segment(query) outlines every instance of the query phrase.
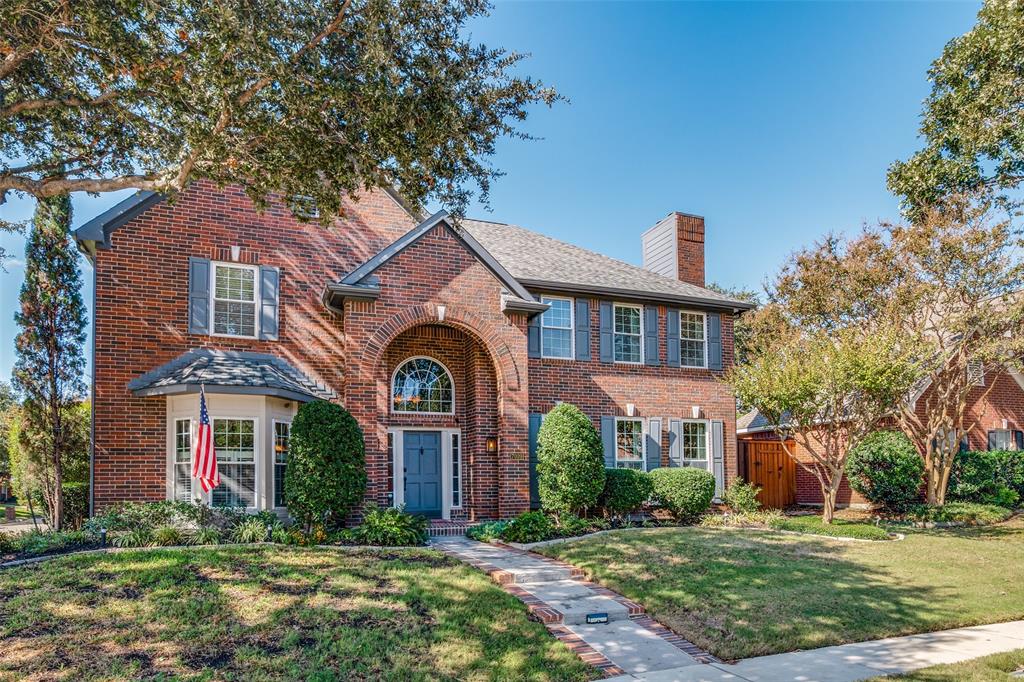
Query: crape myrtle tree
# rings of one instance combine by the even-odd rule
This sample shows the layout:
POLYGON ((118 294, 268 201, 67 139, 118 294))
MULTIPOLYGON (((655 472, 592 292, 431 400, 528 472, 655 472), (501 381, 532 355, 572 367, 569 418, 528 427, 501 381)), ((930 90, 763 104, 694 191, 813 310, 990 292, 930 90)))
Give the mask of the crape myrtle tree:
POLYGON ((924 147, 907 160, 894 163, 889 169, 888 182, 890 189, 902 198, 904 213, 913 220, 922 220, 929 208, 940 204, 951 196, 986 188, 1006 200, 1024 179, 1024 77, 1024 4, 1016 0, 987 0, 978 14, 977 23, 971 31, 950 41, 928 71, 933 90, 925 101, 920 132, 924 140, 924 147))
POLYGON ((0 7, 0 202, 12 191, 42 199, 79 191, 98 193, 133 188, 175 194, 197 179, 240 184, 259 207, 265 206, 268 194, 301 195, 314 200, 325 222, 342 211, 343 197, 365 187, 395 187, 414 205, 431 198, 457 211, 467 205, 474 184, 485 201, 491 181, 499 173, 486 162, 500 136, 528 136, 515 128, 533 103, 553 103, 558 94, 530 78, 513 75, 523 56, 471 42, 463 33, 467 22, 489 11, 484 0, 81 0, 8 0, 0 7))
POLYGON ((788 455, 818 480, 823 500, 823 523, 832 523, 848 452, 875 430, 894 404, 912 385, 913 375, 894 334, 883 331, 867 332, 853 328, 830 331, 801 329, 786 326, 786 314, 774 302, 756 314, 770 317, 783 327, 771 330, 767 320, 760 326, 747 362, 730 369, 728 380, 740 400, 759 409, 769 420, 788 455), (798 457, 798 450, 807 457, 798 457))
POLYGON ((70 239, 71 203, 67 193, 38 200, 26 246, 25 279, 20 292, 20 308, 14 315, 19 330, 15 343, 16 360, 13 372, 13 386, 22 395, 20 441, 28 458, 35 463, 36 478, 42 490, 49 516, 50 527, 59 531, 63 522, 63 486, 66 454, 77 447, 77 431, 68 414, 84 393, 83 371, 85 362, 82 349, 85 338, 86 313, 81 294, 81 283, 77 265, 77 252, 70 239))

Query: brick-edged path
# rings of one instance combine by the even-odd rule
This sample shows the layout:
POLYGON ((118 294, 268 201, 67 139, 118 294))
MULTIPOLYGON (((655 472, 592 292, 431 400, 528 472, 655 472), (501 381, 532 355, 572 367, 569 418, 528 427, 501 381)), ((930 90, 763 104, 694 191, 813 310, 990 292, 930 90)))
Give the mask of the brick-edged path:
POLYGON ((487 573, 501 586, 526 604, 531 616, 545 624, 550 631, 585 661, 611 676, 663 671, 717 661, 714 657, 688 642, 647 616, 640 605, 606 588, 584 579, 580 569, 553 559, 503 545, 494 545, 476 542, 463 538, 438 538, 433 541, 436 548, 487 573), (587 624, 587 615, 604 614, 609 622, 587 624))

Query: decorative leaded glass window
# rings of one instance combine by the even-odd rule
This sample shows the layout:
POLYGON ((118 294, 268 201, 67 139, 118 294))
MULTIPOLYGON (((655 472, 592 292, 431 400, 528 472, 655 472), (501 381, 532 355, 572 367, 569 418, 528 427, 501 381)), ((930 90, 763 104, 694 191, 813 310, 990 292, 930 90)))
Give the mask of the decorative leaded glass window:
POLYGON ((403 412, 449 414, 454 413, 454 390, 452 377, 442 364, 430 358, 419 357, 410 359, 400 366, 395 372, 392 387, 392 398, 393 412, 403 412))

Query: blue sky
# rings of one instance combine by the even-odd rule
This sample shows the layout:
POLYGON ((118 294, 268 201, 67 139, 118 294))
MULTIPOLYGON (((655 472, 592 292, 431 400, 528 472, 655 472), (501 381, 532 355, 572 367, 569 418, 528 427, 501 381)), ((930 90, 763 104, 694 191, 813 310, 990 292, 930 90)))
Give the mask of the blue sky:
MULTIPOLYGON (((476 205, 472 215, 517 224, 632 262, 639 262, 639 234, 673 209, 706 216, 708 280, 734 286, 759 287, 791 251, 827 233, 857 229, 862 222, 897 217, 897 201, 885 190, 885 168, 914 151, 921 103, 928 91, 926 70, 948 40, 971 29, 980 2, 874 2, 646 3, 634 2, 498 2, 491 15, 470 27, 476 40, 532 54, 521 69, 557 87, 571 102, 535 110, 522 129, 541 140, 503 140, 492 162, 508 174, 493 186, 490 213, 476 205)), ((0 234, 0 244, 15 256, 0 274, 0 379, 8 379, 13 362, 14 312, 23 274, 23 237, 0 234)), ((75 196, 76 226, 100 212, 126 194, 99 197, 75 196)), ((0 207, 0 217, 22 220, 31 214, 31 202, 14 200, 0 207)), ((86 302, 91 301, 90 270, 83 260, 86 302)))

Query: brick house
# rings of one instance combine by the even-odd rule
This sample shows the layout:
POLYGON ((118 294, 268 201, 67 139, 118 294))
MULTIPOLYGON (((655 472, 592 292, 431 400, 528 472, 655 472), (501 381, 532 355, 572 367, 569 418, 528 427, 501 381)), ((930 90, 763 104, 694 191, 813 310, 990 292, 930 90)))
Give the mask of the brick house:
MULTIPOLYGON (((792 504, 821 505, 822 497, 818 481, 809 471, 793 464, 782 450, 770 423, 759 411, 755 410, 737 418, 738 471, 740 476, 765 488, 762 498, 773 506, 792 504)), ((976 379, 969 398, 966 422, 974 425, 961 442, 961 450, 1024 450, 1024 375, 1012 369, 979 367, 972 372, 976 379)), ((837 498, 840 506, 867 506, 867 500, 851 489, 844 476, 837 498)), ((915 399, 916 407, 923 418, 928 386, 922 386, 915 399)), ((810 463, 812 458, 797 443, 790 443, 798 459, 810 463)))
POLYGON ((454 221, 442 212, 425 219, 409 210, 395 193, 365 192, 330 226, 298 221, 282 201, 259 213, 240 190, 196 183, 172 202, 143 191, 79 227, 74 235, 93 266, 95 286, 91 502, 93 511, 123 500, 196 500, 255 509, 282 509, 291 419, 300 403, 317 398, 341 402, 356 418, 365 434, 369 501, 455 522, 514 516, 537 503, 533 472, 534 443, 543 415, 561 400, 580 405, 601 431, 608 467, 700 466, 714 472, 719 489, 736 473, 735 406, 729 389, 718 380, 732 362, 732 319, 749 306, 704 288, 704 220, 674 212, 642 235, 644 269, 515 226, 474 220, 454 221), (201 384, 205 387, 223 484, 207 495, 189 477, 201 384))

